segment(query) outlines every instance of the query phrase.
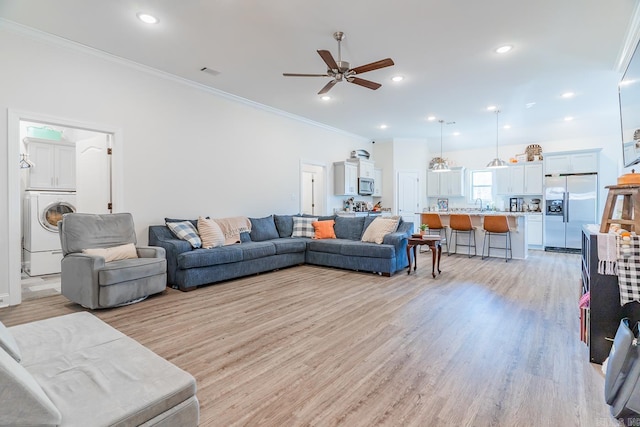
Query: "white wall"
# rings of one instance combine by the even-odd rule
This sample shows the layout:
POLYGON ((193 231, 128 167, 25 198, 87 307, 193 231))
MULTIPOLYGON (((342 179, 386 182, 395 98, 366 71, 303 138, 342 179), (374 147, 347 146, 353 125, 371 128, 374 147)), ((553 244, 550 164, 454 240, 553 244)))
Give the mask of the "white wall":
MULTIPOLYGON (((148 225, 163 223, 163 217, 195 218, 199 215, 218 217, 241 215, 256 217, 277 213, 294 213, 299 211, 300 179, 300 161, 327 165, 327 212, 342 205, 341 197, 332 196, 333 176, 332 162, 346 159, 353 149, 373 149, 368 140, 290 117, 159 73, 74 46, 69 43, 15 28, 0 20, 0 50, 3 56, 0 105, 0 144, 5 147, 20 141, 8 141, 7 110, 18 110, 81 122, 106 124, 122 131, 120 141, 114 141, 114 150, 121 150, 122 204, 114 209, 133 213, 139 242, 146 243, 148 225)), ((16 265, 8 265, 9 250, 18 250, 5 239, 11 227, 19 227, 19 223, 9 223, 20 214, 0 209, 0 224, 5 224, 0 242, 0 295, 5 292, 16 265)), ((6 150, 0 150, 0 199, 5 207, 9 205, 8 174, 19 174, 18 158, 9 159, 6 150)))

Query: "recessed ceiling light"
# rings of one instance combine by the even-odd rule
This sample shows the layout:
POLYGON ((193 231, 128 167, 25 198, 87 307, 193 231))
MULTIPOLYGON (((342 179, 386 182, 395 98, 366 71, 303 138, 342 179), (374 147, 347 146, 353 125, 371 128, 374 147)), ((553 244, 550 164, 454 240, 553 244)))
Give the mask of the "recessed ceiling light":
POLYGON ((391 80, 395 82, 399 82, 403 80, 405 78, 403 77, 404 76, 399 75, 392 77, 392 79, 391 80))
POLYGON ((510 129, 511 127, 511 125, 504 125, 503 128, 506 129, 510 129))
POLYGON ((460 134, 460 132, 456 131, 457 132, 453 132, 454 137, 455 136, 459 136, 460 134))
POLYGON ((327 95, 325 95, 320 98, 324 101, 329 101, 331 98, 331 96, 327 95))
POLYGON ((564 118, 564 121, 570 121, 574 120, 574 117, 570 116, 568 116, 564 118))
POLYGON ((427 119, 428 121, 432 121, 436 120, 436 117, 434 116, 428 116, 427 119))
POLYGON ((637 80, 631 79, 627 79, 622 81, 619 83, 619 86, 624 86, 629 85, 635 82, 637 80))
POLYGON ((501 54, 509 52, 514 47, 511 45, 505 45, 495 49, 495 52, 501 54))
POLYGON ((388 126, 386 124, 382 124, 378 127, 381 129, 386 129, 388 126))
POLYGON ((573 92, 566 92, 561 95, 562 98, 570 98, 574 96, 576 94, 573 92))
POLYGON ((137 18, 143 22, 149 24, 155 24, 159 22, 158 18, 149 14, 140 12, 136 14, 137 18))
POLYGON ((497 106, 491 105, 487 107, 487 110, 490 111, 495 111, 497 108, 497 106))

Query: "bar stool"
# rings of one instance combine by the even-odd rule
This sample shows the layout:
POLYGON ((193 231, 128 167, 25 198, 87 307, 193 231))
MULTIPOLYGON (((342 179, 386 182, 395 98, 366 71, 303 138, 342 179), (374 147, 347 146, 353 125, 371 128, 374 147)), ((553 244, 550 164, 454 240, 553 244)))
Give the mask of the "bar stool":
MULTIPOLYGON (((454 254, 457 253, 457 246, 468 246, 468 255, 470 259, 472 256, 470 252, 471 247, 475 248, 473 256, 477 255, 475 233, 475 227, 472 226, 470 215, 466 214, 451 214, 449 227, 451 228, 449 241, 454 242, 455 250, 454 254), (468 234, 468 239, 467 244, 460 244, 458 241, 458 233, 468 234), (453 236, 455 232, 455 241, 453 236)), ((448 256, 452 253, 448 250, 448 256)), ((449 244, 448 249, 450 249, 449 244)))
POLYGON ((489 215, 484 217, 484 224, 483 226, 485 233, 483 240, 482 260, 490 256, 490 248, 504 249, 505 253, 505 262, 512 258, 512 251, 510 230, 507 216, 503 215, 489 215), (493 234, 501 235, 505 237, 505 247, 497 246, 491 246, 491 235, 493 234), (487 240, 488 236, 487 256, 485 258, 485 244, 487 240))
POLYGON ((447 245, 447 253, 448 251, 447 236, 447 232, 446 230, 447 226, 443 225, 439 214, 435 213, 421 213, 421 223, 427 225, 430 230, 436 230, 441 238, 441 245, 447 245))

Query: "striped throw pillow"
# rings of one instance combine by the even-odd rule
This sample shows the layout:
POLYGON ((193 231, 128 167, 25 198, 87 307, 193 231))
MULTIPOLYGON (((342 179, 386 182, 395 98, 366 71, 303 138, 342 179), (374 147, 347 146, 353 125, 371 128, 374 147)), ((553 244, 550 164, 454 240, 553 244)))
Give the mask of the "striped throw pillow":
POLYGON ((223 232, 221 228, 214 220, 206 218, 200 217, 198 219, 198 229, 202 243, 202 248, 207 249, 223 246, 225 242, 225 237, 223 232))
POLYGON ((193 248, 201 248, 202 242, 200 237, 196 229, 193 224, 189 221, 182 221, 180 222, 167 222, 166 225, 172 232, 175 236, 190 243, 193 248))
POLYGON ((315 229, 312 224, 318 220, 318 218, 312 217, 293 217, 293 228, 292 237, 306 237, 313 238, 315 235, 315 229))

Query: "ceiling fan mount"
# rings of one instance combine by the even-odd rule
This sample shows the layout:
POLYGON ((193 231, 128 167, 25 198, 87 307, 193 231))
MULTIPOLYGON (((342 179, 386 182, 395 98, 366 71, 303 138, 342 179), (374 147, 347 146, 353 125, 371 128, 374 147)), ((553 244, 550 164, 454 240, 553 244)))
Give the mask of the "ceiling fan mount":
POLYGON ((341 53, 341 43, 345 38, 344 32, 338 31, 333 34, 333 38, 338 42, 338 61, 336 61, 330 51, 326 50, 316 50, 328 67, 325 74, 311 74, 289 73, 282 73, 286 77, 329 77, 333 79, 323 87, 318 94, 321 95, 328 92, 335 84, 344 80, 370 89, 375 90, 382 86, 381 84, 358 77, 356 75, 394 65, 393 59, 388 58, 354 68, 350 68, 350 63, 342 60, 341 53))

